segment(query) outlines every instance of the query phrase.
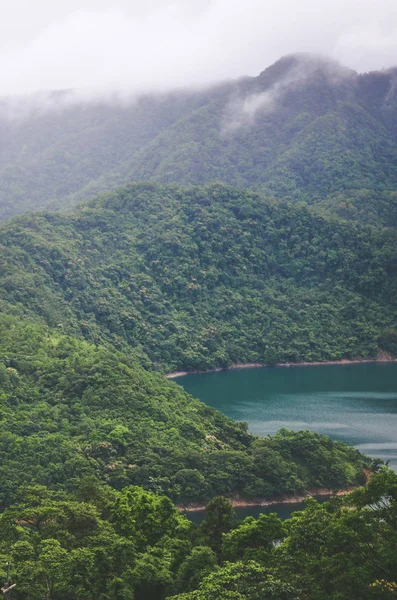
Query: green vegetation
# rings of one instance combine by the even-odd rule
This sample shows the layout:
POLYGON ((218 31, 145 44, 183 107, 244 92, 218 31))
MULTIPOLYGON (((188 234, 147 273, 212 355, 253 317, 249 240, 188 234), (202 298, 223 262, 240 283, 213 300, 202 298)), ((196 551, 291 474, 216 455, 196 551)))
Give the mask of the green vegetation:
POLYGON ((268 600, 363 600, 381 600, 395 597, 397 589, 396 575, 397 569, 396 539, 397 477, 394 472, 385 470, 373 477, 367 487, 352 494, 344 500, 333 498, 330 502, 320 505, 314 500, 309 501, 307 508, 283 523, 274 515, 262 515, 257 520, 249 517, 223 534, 223 552, 225 560, 220 559, 221 566, 202 578, 197 590, 173 596, 174 600, 268 600))
POLYGON ((314 433, 283 431, 262 439, 249 434, 245 423, 236 423, 198 401, 163 376, 165 371, 207 369, 242 362, 295 362, 397 356, 397 149, 395 133, 397 114, 392 71, 359 75, 327 61, 303 57, 286 57, 258 76, 204 91, 140 98, 128 105, 87 104, 81 107, 54 95, 57 110, 41 111, 38 105, 10 118, 11 103, 2 100, 0 160, 0 219, 31 209, 65 207, 134 179, 185 185, 186 189, 152 183, 130 184, 68 213, 40 213, 16 218, 0 229, 0 580, 6 581, 6 562, 12 564, 13 600, 351 600, 387 600, 397 594, 397 475, 385 468, 373 474, 365 488, 322 505, 310 499, 307 509, 283 523, 275 514, 237 523, 229 498, 279 497, 318 488, 341 489, 365 483, 365 468, 377 471, 382 461, 372 461, 353 448, 314 433), (174 504, 208 503, 206 520, 198 528, 178 513, 174 504), (234 184, 234 188, 219 183, 194 188, 215 180, 234 184))
MULTIPOLYGON (((80 103, 65 93, 44 97, 40 95, 12 100, 0 98, 0 221, 18 214, 33 210, 61 208, 75 203, 74 196, 106 173, 110 172, 173 123, 206 99, 206 94, 196 96, 188 93, 170 94, 163 96, 145 96, 131 100, 130 104, 117 100, 80 103)), ((109 175, 109 189, 117 186, 117 175, 109 175)))
POLYGON ((395 70, 370 73, 360 75, 331 61, 303 55, 282 58, 258 76, 219 85, 211 89, 141 97, 126 105, 115 101, 79 104, 61 94, 45 100, 53 110, 42 110, 40 97, 14 103, 3 100, 0 122, 0 219, 31 210, 65 207, 133 181, 147 180, 188 186, 220 181, 240 187, 248 187, 280 199, 322 206, 335 205, 336 212, 344 217, 390 226, 396 223, 397 160, 395 70))
POLYGON ((316 212, 325 214, 334 215, 340 218, 350 220, 355 220, 372 225, 379 225, 387 227, 397 227, 397 191, 386 191, 377 193, 366 190, 354 190, 342 193, 337 193, 321 201, 316 203, 315 208, 316 212))
POLYGON ((2 316, 0 320, 0 458, 1 464, 0 505, 3 509, 17 500, 20 486, 39 484, 58 491, 75 492, 86 478, 92 478, 119 489, 132 484, 166 494, 177 502, 203 502, 220 493, 230 496, 237 494, 250 498, 296 493, 319 486, 337 489, 363 481, 363 468, 369 460, 354 449, 309 432, 294 433, 283 430, 274 437, 256 438, 248 433, 245 425, 234 422, 188 395, 177 385, 168 381, 161 374, 147 372, 129 355, 73 339, 34 324, 25 324, 14 318, 2 316))
MULTIPOLYGON (((176 600, 331 600, 387 600, 395 597, 397 564, 397 475, 384 467, 365 487, 344 498, 334 498, 323 505, 309 499, 307 508, 283 522, 274 514, 236 521, 230 503, 221 497, 209 503, 207 520, 199 527, 190 523, 176 511, 169 499, 135 487, 126 487, 116 491, 88 480, 82 481, 77 495, 51 491, 39 485, 21 488, 18 501, 0 515, 0 565, 12 564, 13 600, 71 600, 163 600, 171 597, 176 600)), ((6 578, 5 569, 0 566, 0 577, 6 578)))
POLYGON ((135 184, 119 190, 69 215, 43 214, 22 217, 4 226, 0 232, 2 255, 0 265, 0 300, 3 311, 19 315, 41 317, 49 325, 96 343, 110 343, 124 351, 134 348, 145 354, 163 370, 207 369, 239 362, 274 362, 319 361, 363 357, 375 359, 379 351, 396 352, 385 332, 393 336, 397 328, 397 255, 396 230, 374 228, 313 215, 307 209, 264 199, 256 194, 219 185, 184 190, 151 184, 135 184))

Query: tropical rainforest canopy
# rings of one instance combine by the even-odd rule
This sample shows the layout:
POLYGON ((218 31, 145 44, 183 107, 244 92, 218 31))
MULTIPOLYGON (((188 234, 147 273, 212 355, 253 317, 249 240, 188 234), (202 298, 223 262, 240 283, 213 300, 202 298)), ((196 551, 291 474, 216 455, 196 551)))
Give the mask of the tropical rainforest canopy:
POLYGON ((267 200, 254 193, 218 185, 186 190, 152 184, 134 184, 121 189, 69 214, 52 213, 24 216, 5 225, 0 231, 0 301, 4 311, 23 316, 38 316, 51 326, 95 343, 110 343, 125 351, 135 348, 147 355, 160 369, 206 369, 238 362, 278 362, 315 361, 362 357, 375 358, 381 351, 397 355, 397 231, 393 228, 377 228, 311 214, 306 208, 267 200))
MULTIPOLYGON (((335 498, 322 505, 311 499, 306 509, 283 522, 274 514, 236 521, 230 501, 217 497, 208 504, 206 520, 198 527, 179 514, 168 498, 133 486, 127 486, 119 491, 88 478, 81 480, 77 494, 36 485, 22 487, 17 501, 0 514, 0 565, 12 564, 12 580, 18 585, 12 591, 14 599, 97 600, 161 600, 171 597, 175 600, 325 600, 385 600, 395 598, 397 561, 396 525, 397 477, 395 473, 385 469, 374 475, 366 487, 344 498, 335 498)), ((7 573, 4 567, 0 573, 5 578, 7 573)))
POLYGON ((6 582, 11 567, 12 600, 341 600, 386 600, 397 595, 397 475, 350 447, 314 433, 282 430, 272 437, 261 438, 185 393, 181 387, 163 377, 167 371, 221 368, 238 362, 267 363, 397 357, 397 111, 395 70, 360 75, 326 60, 300 56, 284 58, 258 76, 204 90, 143 97, 126 104, 68 102, 67 92, 52 95, 53 111, 28 102, 21 112, 3 98, 0 122, 0 220, 31 210, 47 210, 15 217, 0 227, 0 580, 6 582), (319 488, 343 490, 366 483, 365 487, 321 505, 310 499, 307 508, 283 523, 275 514, 237 521, 229 498, 258 499, 298 495, 319 488), (196 527, 174 505, 208 503, 206 521, 196 527))

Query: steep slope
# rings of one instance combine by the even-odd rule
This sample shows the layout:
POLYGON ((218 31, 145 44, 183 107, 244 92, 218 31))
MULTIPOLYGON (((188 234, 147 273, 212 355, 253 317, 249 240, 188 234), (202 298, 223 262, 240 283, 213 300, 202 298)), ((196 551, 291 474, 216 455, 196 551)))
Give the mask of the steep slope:
MULTIPOLYGON (((37 110, 24 118, 9 119, 4 108, 0 126, 0 206, 2 219, 33 208, 66 207, 135 179, 187 185, 219 181, 242 187, 249 187, 277 198, 321 204, 328 210, 327 198, 338 194, 349 199, 352 195, 369 193, 374 197, 397 190, 397 70, 360 75, 329 60, 305 55, 284 57, 257 77, 246 78, 202 91, 178 92, 161 97, 149 96, 140 98, 131 105, 107 103, 63 106, 59 100, 51 110, 37 110)), ((362 210, 344 213, 345 217, 357 217, 388 225, 382 207, 379 212, 362 210)), ((397 209, 393 202, 390 209, 394 223, 397 209)))
POLYGON ((312 215, 307 209, 267 200, 258 195, 219 185, 184 190, 152 184, 135 184, 99 199, 69 215, 45 214, 24 216, 1 229, 0 298, 2 310, 16 314, 41 316, 49 325, 97 343, 110 342, 122 349, 139 348, 163 369, 206 369, 238 362, 312 361, 362 357, 375 358, 380 350, 397 355, 397 247, 395 230, 360 226, 312 215))
POLYGON ((397 81, 394 73, 385 74, 382 80, 365 81, 372 76, 359 76, 353 72, 339 68, 335 64, 304 57, 291 57, 280 61, 256 78, 237 88, 225 104, 222 99, 204 107, 174 124, 134 157, 124 170, 125 180, 132 176, 136 179, 148 179, 168 183, 203 183, 213 180, 220 180, 232 184, 256 189, 279 198, 301 201, 314 202, 336 192, 366 189, 378 192, 387 189, 395 189, 397 182, 397 141, 395 123, 397 104, 394 91, 397 81), (372 100, 373 86, 377 92, 381 88, 377 104, 372 100))
POLYGON ((0 507, 4 508, 17 498, 21 487, 36 484, 44 485, 56 490, 75 491, 84 480, 105 482, 118 489, 130 484, 139 484, 155 491, 162 491, 178 501, 202 501, 220 493, 257 497, 298 491, 313 486, 341 487, 363 481, 363 467, 371 462, 354 449, 309 432, 282 432, 273 438, 255 438, 248 433, 244 424, 238 424, 189 396, 178 386, 159 374, 146 372, 131 356, 64 336, 32 322, 24 323, 12 317, 0 316, 0 461, 0 507))
MULTIPOLYGON (((395 165, 396 149, 395 133, 383 117, 382 107, 369 106, 359 76, 332 63, 304 57, 292 57, 281 60, 258 77, 240 84, 228 99, 221 98, 179 121, 150 144, 128 168, 135 177, 156 179, 168 183, 200 183, 215 179, 246 186, 259 186, 282 197, 311 199, 328 194, 330 189, 364 187, 395 185, 397 174, 395 165)), ((391 74, 388 79, 390 89, 384 91, 384 101, 395 82, 391 74)), ((396 111, 395 97, 390 98, 390 107, 396 111)))
POLYGON ((165 129, 207 100, 207 93, 190 93, 182 91, 180 93, 140 97, 131 99, 83 100, 78 101, 71 93, 64 93, 15 99, 2 99, 0 105, 0 219, 4 220, 16 214, 46 207, 53 209, 73 204, 72 196, 83 188, 87 188, 101 176, 108 177, 107 187, 115 187, 113 179, 117 180, 117 174, 111 171, 132 156, 165 129))

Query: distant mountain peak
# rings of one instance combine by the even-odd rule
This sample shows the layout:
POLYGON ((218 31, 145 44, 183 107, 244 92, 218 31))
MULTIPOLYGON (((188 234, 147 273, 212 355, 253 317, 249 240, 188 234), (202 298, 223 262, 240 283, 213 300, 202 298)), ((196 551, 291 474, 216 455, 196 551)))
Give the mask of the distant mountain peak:
POLYGON ((349 78, 358 74, 353 70, 342 65, 336 60, 328 56, 324 55, 302 52, 283 56, 273 64, 260 73, 259 79, 270 79, 274 81, 278 80, 287 76, 293 72, 297 73, 301 72, 302 78, 309 77, 320 74, 339 78, 349 78))

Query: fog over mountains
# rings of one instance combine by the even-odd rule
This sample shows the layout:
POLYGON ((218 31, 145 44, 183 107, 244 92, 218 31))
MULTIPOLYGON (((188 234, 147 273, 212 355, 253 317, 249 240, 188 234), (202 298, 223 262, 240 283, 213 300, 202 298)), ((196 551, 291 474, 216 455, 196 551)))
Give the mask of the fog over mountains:
POLYGON ((3 3, 0 24, 0 94, 33 92, 37 90, 76 89, 97 93, 112 90, 141 92, 167 90, 183 86, 201 85, 238 77, 242 74, 253 76, 282 56, 297 52, 314 52, 329 55, 360 72, 388 68, 394 64, 397 53, 397 3, 393 0, 336 0, 319 3, 314 0, 301 0, 298 6, 294 0, 280 0, 276 3, 265 0, 146 0, 59 0, 55 3, 48 0, 17 0, 12 3, 3 3))
POLYGON ((129 182, 149 180, 186 186, 216 181, 253 189, 263 194, 295 202, 305 202, 349 218, 391 225, 396 219, 397 159, 397 69, 360 74, 329 59, 305 54, 285 56, 256 77, 245 77, 206 88, 143 95, 134 98, 110 97, 88 100, 68 92, 34 95, 27 98, 3 98, 0 122, 0 216, 3 220, 28 210, 65 208, 129 182))
MULTIPOLYGON (((355 448, 333 440, 330 433, 347 426, 338 408, 357 405, 354 416, 368 424, 366 447, 394 450, 397 440, 384 438, 379 423, 395 417, 395 390, 376 380, 372 391, 350 385, 345 378, 348 361, 397 361, 397 68, 360 73, 327 58, 305 54, 286 55, 259 74, 199 87, 198 59, 216 71, 220 55, 230 52, 217 28, 219 20, 212 18, 196 30, 209 34, 199 40, 207 53, 190 62, 187 44, 179 62, 167 61, 168 72, 190 66, 186 87, 131 96, 108 84, 106 94, 74 92, 74 88, 0 99, 0 530, 0 579, 14 600, 290 600, 388 600, 396 591, 397 476, 380 459, 367 457, 355 448), (248 423, 239 423, 194 398, 164 376, 253 365, 295 367, 289 387, 303 417, 297 421, 278 394, 283 427, 319 426, 330 435, 283 429, 270 438, 251 435, 248 423), (243 505, 296 500, 307 494, 346 492, 362 484, 363 488, 321 504, 309 498, 307 508, 283 523, 274 513, 237 522, 231 500, 243 505), (335 377, 335 395, 316 382, 305 397, 298 376, 308 364, 342 362, 329 377, 335 377), (176 508, 200 508, 209 501, 202 525, 191 524, 176 508), (331 406, 336 419, 328 431, 310 405, 331 406), (221 50, 210 59, 212 34, 221 50)), ((126 37, 117 41, 112 26, 81 31, 76 20, 72 28, 78 39, 71 55, 79 56, 82 38, 97 66, 103 59, 91 37, 112 50, 103 77, 65 56, 75 36, 57 37, 62 25, 32 44, 65 82, 69 78, 63 59, 79 77, 108 80, 117 48, 131 48, 126 37)), ((283 39, 292 44, 285 22, 306 20, 303 5, 318 10, 323 21, 346 1, 334 0, 327 8, 308 0, 285 12, 292 0, 279 0, 267 28, 282 15, 283 39)), ((147 55, 122 53, 125 62, 136 60, 153 82, 166 62, 173 32, 163 22, 151 58, 165 51, 156 69, 148 71, 147 55)), ((235 7, 254 21, 249 4, 264 14, 263 0, 197 0, 197 6, 221 7, 228 20, 235 7)), ((231 35, 235 45, 246 49, 235 20, 231 35)), ((346 438, 357 444, 358 423, 346 438)), ((371 0, 360 0, 360 16, 364 14, 371 0)), ((29 84, 37 80, 36 59, 29 84)), ((2 67, 4 39, 0 41, 0 71, 2 67)), ((60 0, 54 10, 69 8, 60 0)), ((230 396, 215 385, 215 394, 230 396)), ((258 17, 255 34, 264 27, 258 17)), ((267 412, 267 422, 279 423, 267 412)))

